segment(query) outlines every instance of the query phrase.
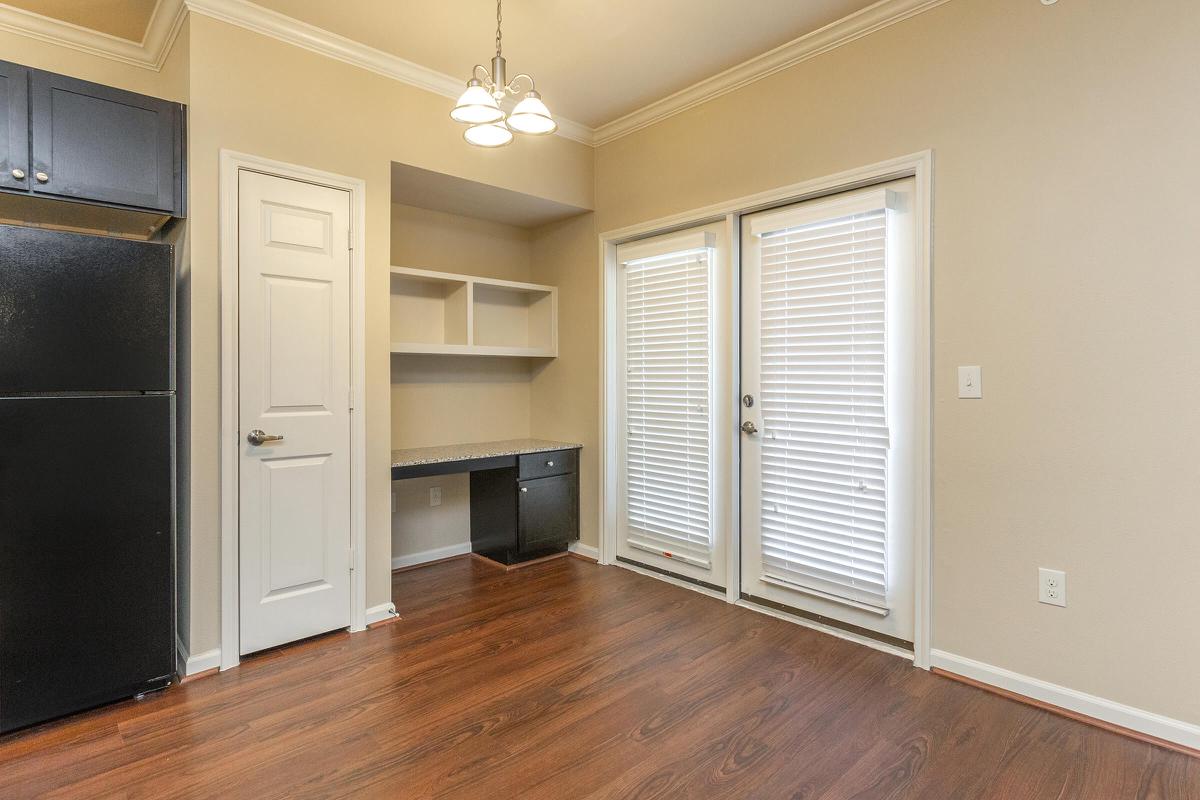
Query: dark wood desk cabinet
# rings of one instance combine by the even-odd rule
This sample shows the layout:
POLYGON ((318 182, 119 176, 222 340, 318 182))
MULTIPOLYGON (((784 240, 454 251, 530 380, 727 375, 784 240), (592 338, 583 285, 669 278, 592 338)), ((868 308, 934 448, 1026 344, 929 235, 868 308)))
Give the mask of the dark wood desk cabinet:
POLYGON ((472 551, 505 564, 511 564, 565 550, 570 541, 577 539, 579 525, 577 452, 573 449, 517 455, 517 466, 471 472, 471 535, 472 551))
POLYGON ((392 480, 442 474, 470 472, 470 511, 472 551, 495 561, 509 565, 564 551, 579 536, 579 497, 578 446, 564 446, 560 449, 541 449, 558 444, 537 440, 515 440, 511 441, 394 452, 392 480))

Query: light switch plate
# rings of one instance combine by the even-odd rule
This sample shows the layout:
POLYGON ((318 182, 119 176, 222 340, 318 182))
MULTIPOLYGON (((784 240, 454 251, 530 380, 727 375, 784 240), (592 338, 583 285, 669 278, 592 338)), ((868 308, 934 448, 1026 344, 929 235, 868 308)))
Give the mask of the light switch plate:
POLYGON ((958 398, 963 399, 982 399, 982 389, 981 366, 959 366, 958 371, 958 398))

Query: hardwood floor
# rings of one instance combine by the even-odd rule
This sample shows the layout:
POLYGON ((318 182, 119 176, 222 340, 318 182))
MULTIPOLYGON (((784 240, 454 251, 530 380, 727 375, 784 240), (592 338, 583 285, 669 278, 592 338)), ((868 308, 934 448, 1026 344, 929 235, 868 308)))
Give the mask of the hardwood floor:
POLYGON ((140 702, 128 702, 0 738, 0 797, 161 798, 485 798, 489 800, 587 800, 593 798, 932 798, 1054 798, 1187 800, 1200 797, 1200 760, 1134 741, 914 669, 905 661, 615 567, 601 568, 577 559, 562 559, 507 573, 466 558, 394 574, 394 598, 403 620, 358 635, 334 634, 249 658, 235 670, 179 686, 140 702))

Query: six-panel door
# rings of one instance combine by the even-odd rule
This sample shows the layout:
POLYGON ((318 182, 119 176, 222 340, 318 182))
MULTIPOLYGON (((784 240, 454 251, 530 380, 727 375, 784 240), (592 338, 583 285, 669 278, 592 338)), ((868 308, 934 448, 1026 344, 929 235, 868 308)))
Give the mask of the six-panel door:
POLYGON ((350 507, 350 353, 349 192, 243 170, 239 171, 239 460, 240 650, 244 654, 350 625, 351 516, 350 507))

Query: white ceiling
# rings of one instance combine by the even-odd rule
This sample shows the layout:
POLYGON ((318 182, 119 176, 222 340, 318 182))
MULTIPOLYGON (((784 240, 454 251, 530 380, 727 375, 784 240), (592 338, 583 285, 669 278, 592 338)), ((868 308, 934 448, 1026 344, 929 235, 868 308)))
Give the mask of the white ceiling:
POLYGON ((5 5, 134 42, 142 41, 156 6, 160 0, 7 0, 1 5, 5 5))
MULTIPOLYGON (((522 71, 533 74, 546 101, 559 120, 561 135, 589 144, 605 143, 712 97, 948 0, 573 0, 507 0, 504 21, 504 48, 510 76, 522 71)), ((476 63, 487 63, 494 52, 495 0, 117 0, 0 0, 0 27, 151 69, 160 69, 186 12, 205 14, 311 50, 345 60, 452 98, 457 96, 476 63)))
MULTIPOLYGON (((503 43, 510 73, 531 72, 551 111, 594 128, 873 4, 872 0, 510 0, 504 4, 503 43)), ((262 6, 446 74, 468 79, 473 64, 488 62, 494 52, 495 2, 488 0, 256 0, 262 6)))

